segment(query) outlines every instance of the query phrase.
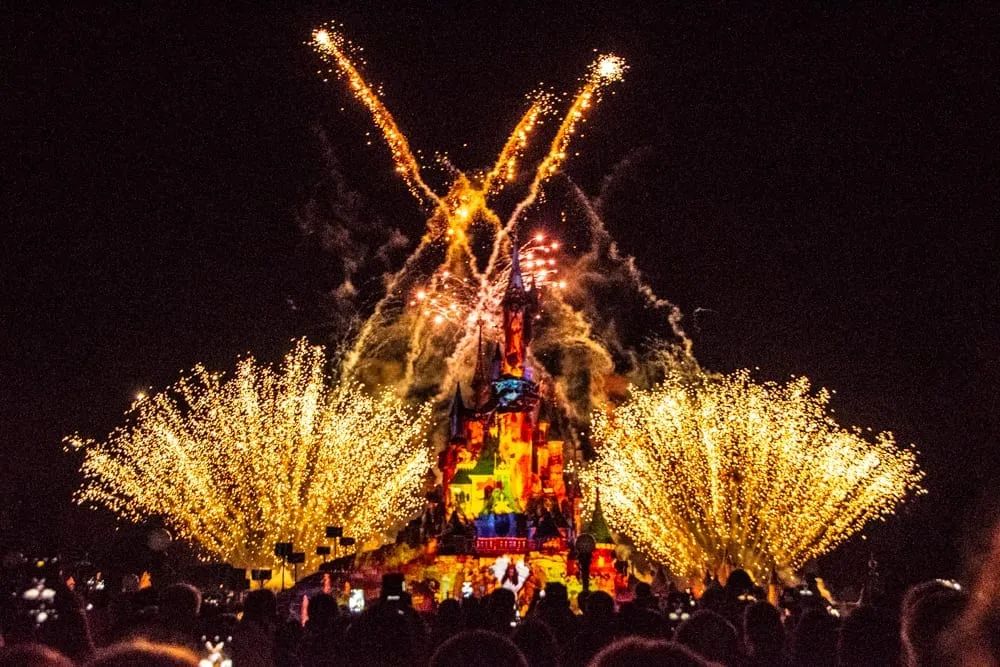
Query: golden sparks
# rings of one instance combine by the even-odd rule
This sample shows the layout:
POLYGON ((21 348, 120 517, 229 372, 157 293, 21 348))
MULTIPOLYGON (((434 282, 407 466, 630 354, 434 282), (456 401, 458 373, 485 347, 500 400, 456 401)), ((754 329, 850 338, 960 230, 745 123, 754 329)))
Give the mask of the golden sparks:
POLYGON ((339 525, 362 546, 379 543, 397 520, 409 516, 422 505, 422 479, 431 465, 424 440, 431 407, 410 408, 388 393, 373 398, 354 385, 333 383, 325 371, 327 360, 323 349, 299 341, 278 371, 245 358, 230 379, 199 366, 169 389, 133 404, 128 423, 100 442, 76 436, 65 439, 71 448, 83 451, 83 484, 76 496, 79 503, 103 506, 135 522, 158 514, 179 536, 199 546, 206 556, 218 558, 240 567, 272 567, 274 542, 290 541, 307 554, 307 567, 316 567, 315 546, 325 543, 324 526, 339 525))
POLYGON ((733 568, 742 567, 763 582, 772 570, 787 574, 842 542, 870 521, 891 514, 910 492, 923 493, 915 450, 897 448, 891 433, 880 433, 870 442, 856 429, 844 429, 833 420, 828 409, 830 394, 825 390, 813 392, 805 377, 783 384, 754 382, 746 370, 722 377, 702 375, 693 380, 670 379, 648 391, 634 390, 622 406, 594 414, 592 425, 598 458, 584 474, 591 487, 599 489, 602 506, 612 527, 629 536, 639 548, 670 567, 676 575, 700 579, 707 571, 725 577, 733 568))
POLYGON ((498 193, 506 183, 513 181, 517 174, 518 160, 526 149, 532 132, 541 122, 541 117, 551 111, 552 106, 551 96, 543 93, 539 93, 534 96, 528 111, 524 114, 505 144, 494 166, 485 176, 483 189, 488 192, 498 193))
MULTIPOLYGON (((350 92, 368 110, 391 152, 395 167, 414 195, 422 201, 430 201, 437 210, 428 224, 435 238, 439 232, 434 224, 436 216, 443 216, 450 245, 465 243, 465 231, 471 219, 479 215, 488 218, 495 218, 486 201, 489 195, 498 193, 517 176, 518 161, 523 154, 535 129, 554 108, 551 94, 539 92, 529 96, 531 104, 506 141, 492 169, 475 179, 457 170, 447 195, 439 196, 421 179, 421 167, 408 142, 378 94, 365 79, 351 54, 356 51, 347 39, 331 25, 313 31, 312 47, 330 69, 319 71, 323 75, 332 73, 346 82, 350 92), (475 200, 476 205, 470 206, 462 200, 475 200)), ((551 143, 548 153, 538 167, 528 195, 518 208, 518 213, 535 202, 542 182, 559 171, 566 159, 569 145, 580 124, 586 121, 587 112, 599 102, 603 90, 610 84, 622 79, 627 68, 623 59, 607 53, 598 57, 591 65, 551 143)))
MULTIPOLYGON (((481 326, 489 337, 498 337, 501 333, 501 304, 511 271, 511 265, 507 262, 497 268, 496 277, 486 283, 470 278, 461 278, 444 269, 434 273, 428 283, 415 288, 407 306, 435 326, 451 326, 457 331, 466 331, 481 326)), ((549 240, 543 232, 530 235, 529 240, 519 246, 519 263, 524 280, 529 290, 544 288, 556 290, 565 288, 566 284, 559 276, 558 254, 560 247, 559 240, 549 240)))
POLYGON ((367 83, 349 54, 352 46, 341 34, 329 29, 319 29, 313 32, 313 43, 316 51, 324 61, 333 66, 337 74, 345 80, 355 98, 367 108, 389 147, 391 152, 396 172, 399 173, 415 196, 437 202, 438 198, 422 179, 420 172, 420 165, 410 148, 407 140, 397 125, 392 115, 384 105, 376 91, 367 83))

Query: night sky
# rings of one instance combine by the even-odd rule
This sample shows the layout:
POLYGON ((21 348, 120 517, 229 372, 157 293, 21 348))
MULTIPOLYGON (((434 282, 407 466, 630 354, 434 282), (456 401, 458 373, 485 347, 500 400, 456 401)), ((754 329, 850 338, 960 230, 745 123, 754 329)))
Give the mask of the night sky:
POLYGON ((524 108, 524 95, 541 83, 570 92, 597 49, 621 54, 632 68, 591 117, 564 171, 591 196, 625 160, 625 180, 634 194, 607 222, 622 251, 633 255, 658 294, 680 305, 700 362, 721 372, 749 366, 764 380, 803 375, 837 392, 833 404, 840 422, 887 430, 919 448, 930 494, 824 563, 833 572, 860 572, 870 547, 903 579, 959 574, 995 514, 1000 426, 1000 283, 995 226, 1000 193, 998 11, 990 7, 832 10, 796 3, 770 10, 710 2, 656 11, 657 3, 463 3, 461 9, 353 2, 240 12, 169 2, 167 8, 85 10, 37 9, 1 14, 0 287, 0 501, 0 542, 47 546, 93 541, 98 518, 71 505, 78 460, 62 452, 61 438, 76 431, 100 438, 117 425, 137 390, 166 387, 197 362, 229 370, 241 354, 276 361, 298 335, 324 343, 330 326, 323 296, 341 280, 339 259, 302 231, 303 212, 327 190, 331 158, 373 228, 396 227, 415 239, 425 218, 392 172, 388 156, 368 118, 334 78, 325 85, 306 41, 317 24, 335 18, 365 51, 368 80, 383 83, 386 102, 415 149, 446 152, 462 169, 489 165, 524 108))

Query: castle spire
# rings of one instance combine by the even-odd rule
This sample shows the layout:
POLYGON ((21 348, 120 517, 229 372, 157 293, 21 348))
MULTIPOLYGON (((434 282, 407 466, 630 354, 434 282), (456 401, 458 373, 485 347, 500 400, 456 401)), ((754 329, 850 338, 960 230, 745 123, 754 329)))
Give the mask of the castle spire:
POLYGON ((465 437, 464 428, 464 415, 465 407, 461 392, 461 387, 458 382, 449 412, 449 438, 452 439, 459 437, 465 437))
POLYGON ((599 489, 596 496, 595 507, 590 523, 584 530, 584 532, 590 533, 598 543, 605 544, 614 544, 615 540, 611 532, 605 517, 601 506, 599 489))
POLYGON ((489 396, 490 380, 484 353, 482 333, 483 325, 482 318, 478 323, 479 328, 478 335, 478 342, 476 362, 472 383, 473 397, 473 403, 472 408, 476 410, 481 410, 487 401, 489 396))
POLYGON ((524 283, 519 263, 519 251, 518 240, 516 231, 512 231, 510 235, 511 241, 511 264, 510 275, 505 296, 505 301, 515 296, 523 296, 525 292, 524 283))

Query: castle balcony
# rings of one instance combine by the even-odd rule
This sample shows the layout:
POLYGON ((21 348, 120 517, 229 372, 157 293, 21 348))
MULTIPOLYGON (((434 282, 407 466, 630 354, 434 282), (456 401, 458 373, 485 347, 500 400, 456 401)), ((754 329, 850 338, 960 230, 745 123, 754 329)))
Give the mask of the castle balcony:
POLYGON ((479 556, 498 556, 507 553, 525 553, 528 549, 529 540, 526 538, 512 537, 481 537, 476 539, 476 551, 479 556))
POLYGON ((567 547, 565 538, 558 538, 540 539, 517 537, 481 537, 476 539, 476 553, 480 556, 499 556, 504 554, 523 553, 534 551, 549 553, 556 553, 566 551, 567 547))

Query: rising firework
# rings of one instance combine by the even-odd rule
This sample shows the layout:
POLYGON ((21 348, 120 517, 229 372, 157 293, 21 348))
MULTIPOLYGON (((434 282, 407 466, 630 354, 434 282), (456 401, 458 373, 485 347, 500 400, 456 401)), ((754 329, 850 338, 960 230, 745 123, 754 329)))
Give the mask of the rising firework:
POLYGON ((668 379, 649 391, 635 390, 618 408, 593 414, 593 434, 600 444, 596 461, 585 474, 590 484, 599 489, 601 503, 611 525, 632 539, 638 548, 671 568, 675 575, 700 579, 707 572, 725 577, 732 568, 742 567, 763 582, 772 570, 788 574, 842 542, 872 520, 887 516, 911 492, 922 493, 915 451, 896 447, 892 435, 886 432, 867 440, 858 429, 844 429, 830 417, 828 391, 811 391, 807 379, 795 379, 786 384, 757 383, 744 371, 721 377, 702 375, 693 380, 668 379))
POLYGON ((300 341, 277 371, 249 359, 242 360, 231 379, 198 367, 168 390, 136 401, 126 423, 101 442, 76 436, 66 439, 70 447, 82 451, 84 482, 76 497, 81 504, 102 506, 136 522, 158 514, 181 537, 199 546, 204 554, 243 567, 271 567, 275 542, 290 541, 310 555, 307 566, 315 566, 314 546, 323 543, 326 525, 339 525, 362 544, 378 543, 394 522, 420 508, 422 480, 431 464, 423 441, 429 415, 429 407, 410 408, 388 393, 375 397, 361 391, 356 384, 332 382, 324 370, 328 363, 323 350, 300 341))

